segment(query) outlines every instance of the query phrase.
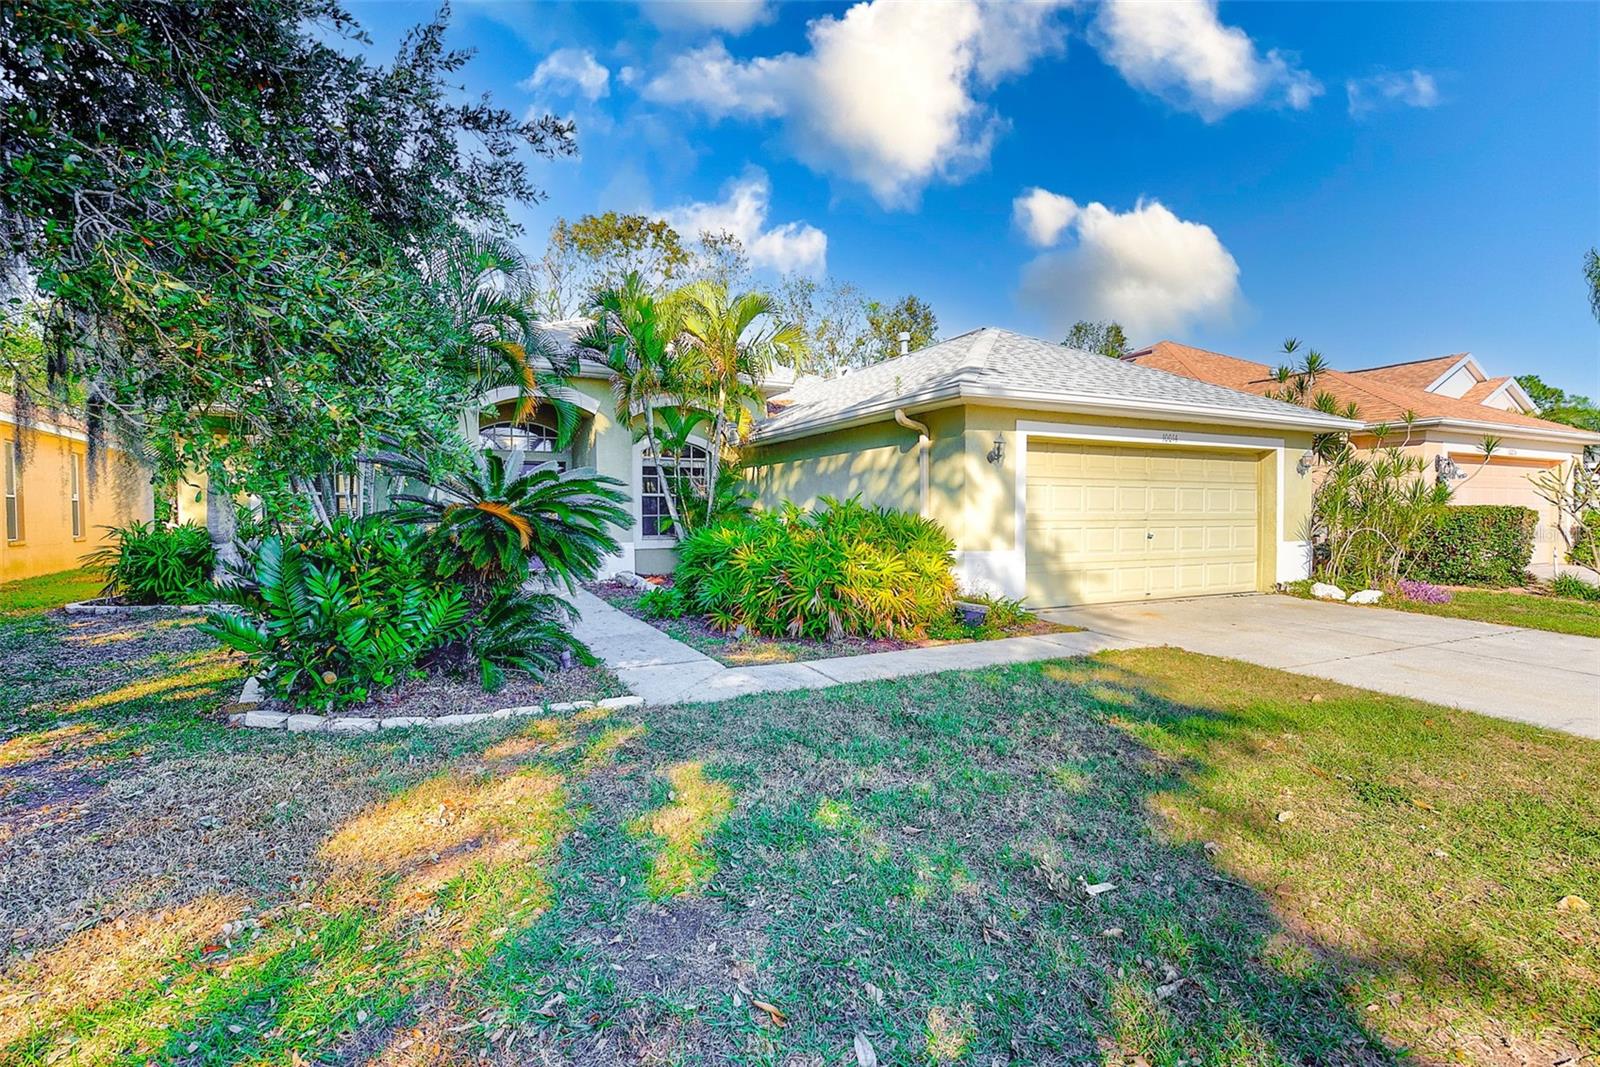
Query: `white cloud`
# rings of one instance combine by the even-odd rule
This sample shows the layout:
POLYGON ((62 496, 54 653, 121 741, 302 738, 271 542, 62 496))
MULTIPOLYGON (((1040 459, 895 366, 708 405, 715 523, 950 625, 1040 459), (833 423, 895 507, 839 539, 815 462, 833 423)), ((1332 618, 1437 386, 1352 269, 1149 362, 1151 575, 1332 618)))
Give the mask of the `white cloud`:
POLYGON ((752 266, 770 268, 778 272, 795 271, 812 275, 824 274, 826 264, 827 236, 822 230, 805 222, 791 222, 769 227, 767 221, 770 209, 771 185, 766 172, 752 168, 740 178, 727 184, 721 201, 691 203, 663 212, 662 217, 687 238, 703 232, 725 232, 736 236, 746 248, 752 266))
POLYGON ((1056 243, 1061 233, 1073 220, 1080 210, 1071 198, 1034 186, 1013 200, 1013 221, 1032 244, 1038 247, 1047 247, 1056 243))
POLYGON ((771 19, 773 13, 766 0, 647 0, 642 5, 644 12, 658 25, 671 28, 685 28, 718 31, 737 35, 771 19))
POLYGON ((1432 108, 1442 102, 1435 78, 1431 75, 1414 69, 1406 72, 1383 72, 1364 78, 1347 80, 1346 84, 1349 112, 1353 117, 1360 117, 1386 105, 1432 108))
POLYGON ((680 56, 646 86, 645 96, 658 102, 693 105, 715 118, 782 119, 793 152, 813 169, 862 182, 882 205, 911 206, 924 186, 935 179, 956 180, 985 163, 1001 120, 974 95, 1026 70, 1037 58, 1060 49, 1064 32, 1055 19, 1056 3, 1010 4, 971 0, 933 4, 873 0, 856 4, 839 17, 821 16, 808 24, 809 51, 740 60, 718 40, 680 56))
POLYGON ((1024 268, 1019 298, 1045 315, 1054 329, 1063 330, 1079 319, 1118 321, 1135 337, 1150 337, 1180 331, 1195 322, 1226 319, 1239 297, 1238 264, 1209 226, 1181 219, 1159 202, 1142 200, 1130 211, 1120 213, 1096 201, 1075 210, 1066 228, 1075 238, 1073 245, 1038 256, 1024 268))
POLYGON ((599 63, 591 51, 572 48, 562 48, 549 54, 537 67, 531 76, 520 83, 520 88, 530 91, 548 86, 571 88, 592 102, 609 94, 609 70, 599 63))
POLYGON ((1266 100, 1303 111, 1324 89, 1310 73, 1296 66, 1293 56, 1272 49, 1263 56, 1245 31, 1219 22, 1216 0, 1182 0, 1178 2, 1146 2, 1142 0, 1109 0, 1101 8, 1095 23, 1094 41, 1102 55, 1131 85, 1152 93, 1211 122, 1241 108, 1266 100))

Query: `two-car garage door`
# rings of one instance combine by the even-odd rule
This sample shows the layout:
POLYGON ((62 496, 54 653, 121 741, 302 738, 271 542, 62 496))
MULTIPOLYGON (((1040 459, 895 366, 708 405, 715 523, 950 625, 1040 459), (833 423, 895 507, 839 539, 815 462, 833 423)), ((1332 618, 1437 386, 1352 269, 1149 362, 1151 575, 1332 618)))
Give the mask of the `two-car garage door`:
POLYGON ((1035 438, 1028 443, 1026 474, 1026 601, 1032 606, 1043 607, 1254 591, 1257 587, 1259 540, 1259 459, 1250 453, 1159 447, 1093 445, 1035 438))

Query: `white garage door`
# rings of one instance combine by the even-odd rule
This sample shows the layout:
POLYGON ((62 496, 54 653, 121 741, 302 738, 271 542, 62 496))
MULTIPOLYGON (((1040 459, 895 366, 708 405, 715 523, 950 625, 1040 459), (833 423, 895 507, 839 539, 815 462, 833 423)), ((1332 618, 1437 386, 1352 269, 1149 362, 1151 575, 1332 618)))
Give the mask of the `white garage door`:
POLYGON ((1091 445, 1034 440, 1028 446, 1026 485, 1026 592, 1029 605, 1043 607, 1254 591, 1257 587, 1259 458, 1249 454, 1156 447, 1091 445))

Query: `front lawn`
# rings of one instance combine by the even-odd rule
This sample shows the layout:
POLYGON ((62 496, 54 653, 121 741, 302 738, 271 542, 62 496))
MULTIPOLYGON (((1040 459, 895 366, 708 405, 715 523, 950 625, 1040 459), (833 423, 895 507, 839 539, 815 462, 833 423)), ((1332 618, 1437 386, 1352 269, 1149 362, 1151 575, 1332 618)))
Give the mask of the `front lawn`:
POLYGON ((147 620, 106 632, 57 615, 0 620, 0 715, 0 1061, 8 1063, 854 1063, 858 1035, 882 1063, 1376 1064, 1401 1062, 1403 1046, 1424 1062, 1557 1063, 1600 1045, 1600 917, 1577 901, 1600 903, 1600 744, 1258 667, 1163 649, 626 713, 600 711, 458 731, 394 731, 355 739, 225 730, 208 716, 237 683, 237 666, 181 621, 147 620))
POLYGON ((619 582, 598 582, 589 586, 590 591, 614 607, 661 630, 669 636, 728 666, 737 667, 765 664, 797 662, 935 646, 975 640, 986 640, 1046 633, 1078 632, 1083 628, 1041 620, 1030 614, 1005 627, 979 627, 959 625, 956 636, 946 639, 873 638, 846 636, 830 639, 782 638, 747 632, 730 633, 714 629, 704 618, 687 613, 677 618, 656 618, 640 608, 641 591, 619 582))
POLYGON ((37 613, 68 603, 92 599, 101 595, 105 580, 104 573, 96 569, 82 568, 0 584, 0 616, 13 616, 37 613))
MULTIPOLYGON (((1446 604, 1421 603, 1393 595, 1385 595, 1378 607, 1589 637, 1600 637, 1600 603, 1527 591, 1475 589, 1450 589, 1452 600, 1446 604)), ((1310 600, 1310 582, 1299 582, 1285 588, 1291 594, 1310 600)))

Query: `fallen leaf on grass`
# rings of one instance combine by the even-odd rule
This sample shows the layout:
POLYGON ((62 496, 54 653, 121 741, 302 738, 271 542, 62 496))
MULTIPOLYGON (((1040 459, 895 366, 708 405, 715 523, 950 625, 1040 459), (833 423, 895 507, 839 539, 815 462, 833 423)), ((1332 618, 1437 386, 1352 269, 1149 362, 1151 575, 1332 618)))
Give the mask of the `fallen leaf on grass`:
POLYGON ((1116 884, 1109 882, 1103 882, 1092 884, 1088 884, 1080 877, 1079 881, 1082 886, 1085 893, 1092 898, 1096 898, 1101 895, 1116 889, 1116 884))
POLYGON ((1414 806, 1422 810, 1433 811, 1437 810, 1431 803, 1424 799, 1420 798, 1413 798, 1412 802, 1414 806))
POLYGON ((1591 906, 1586 899, 1575 895, 1566 895, 1557 904, 1557 911, 1581 913, 1591 911, 1591 906))
POLYGON ((864 983, 864 989, 868 997, 876 1004, 882 1006, 885 1001, 885 993, 881 988, 870 982, 864 983))
POLYGON ((854 1037, 854 1049, 858 1067, 877 1067, 878 1061, 874 1048, 864 1034, 858 1033, 854 1037))
POLYGON ((1280 823, 1285 823, 1294 819, 1295 815, 1294 811, 1285 810, 1278 813, 1275 820, 1280 823))
POLYGON ((752 999, 752 1006, 768 1015, 773 1026, 780 1028, 787 1024, 787 1015, 773 1004, 757 999, 752 999))

